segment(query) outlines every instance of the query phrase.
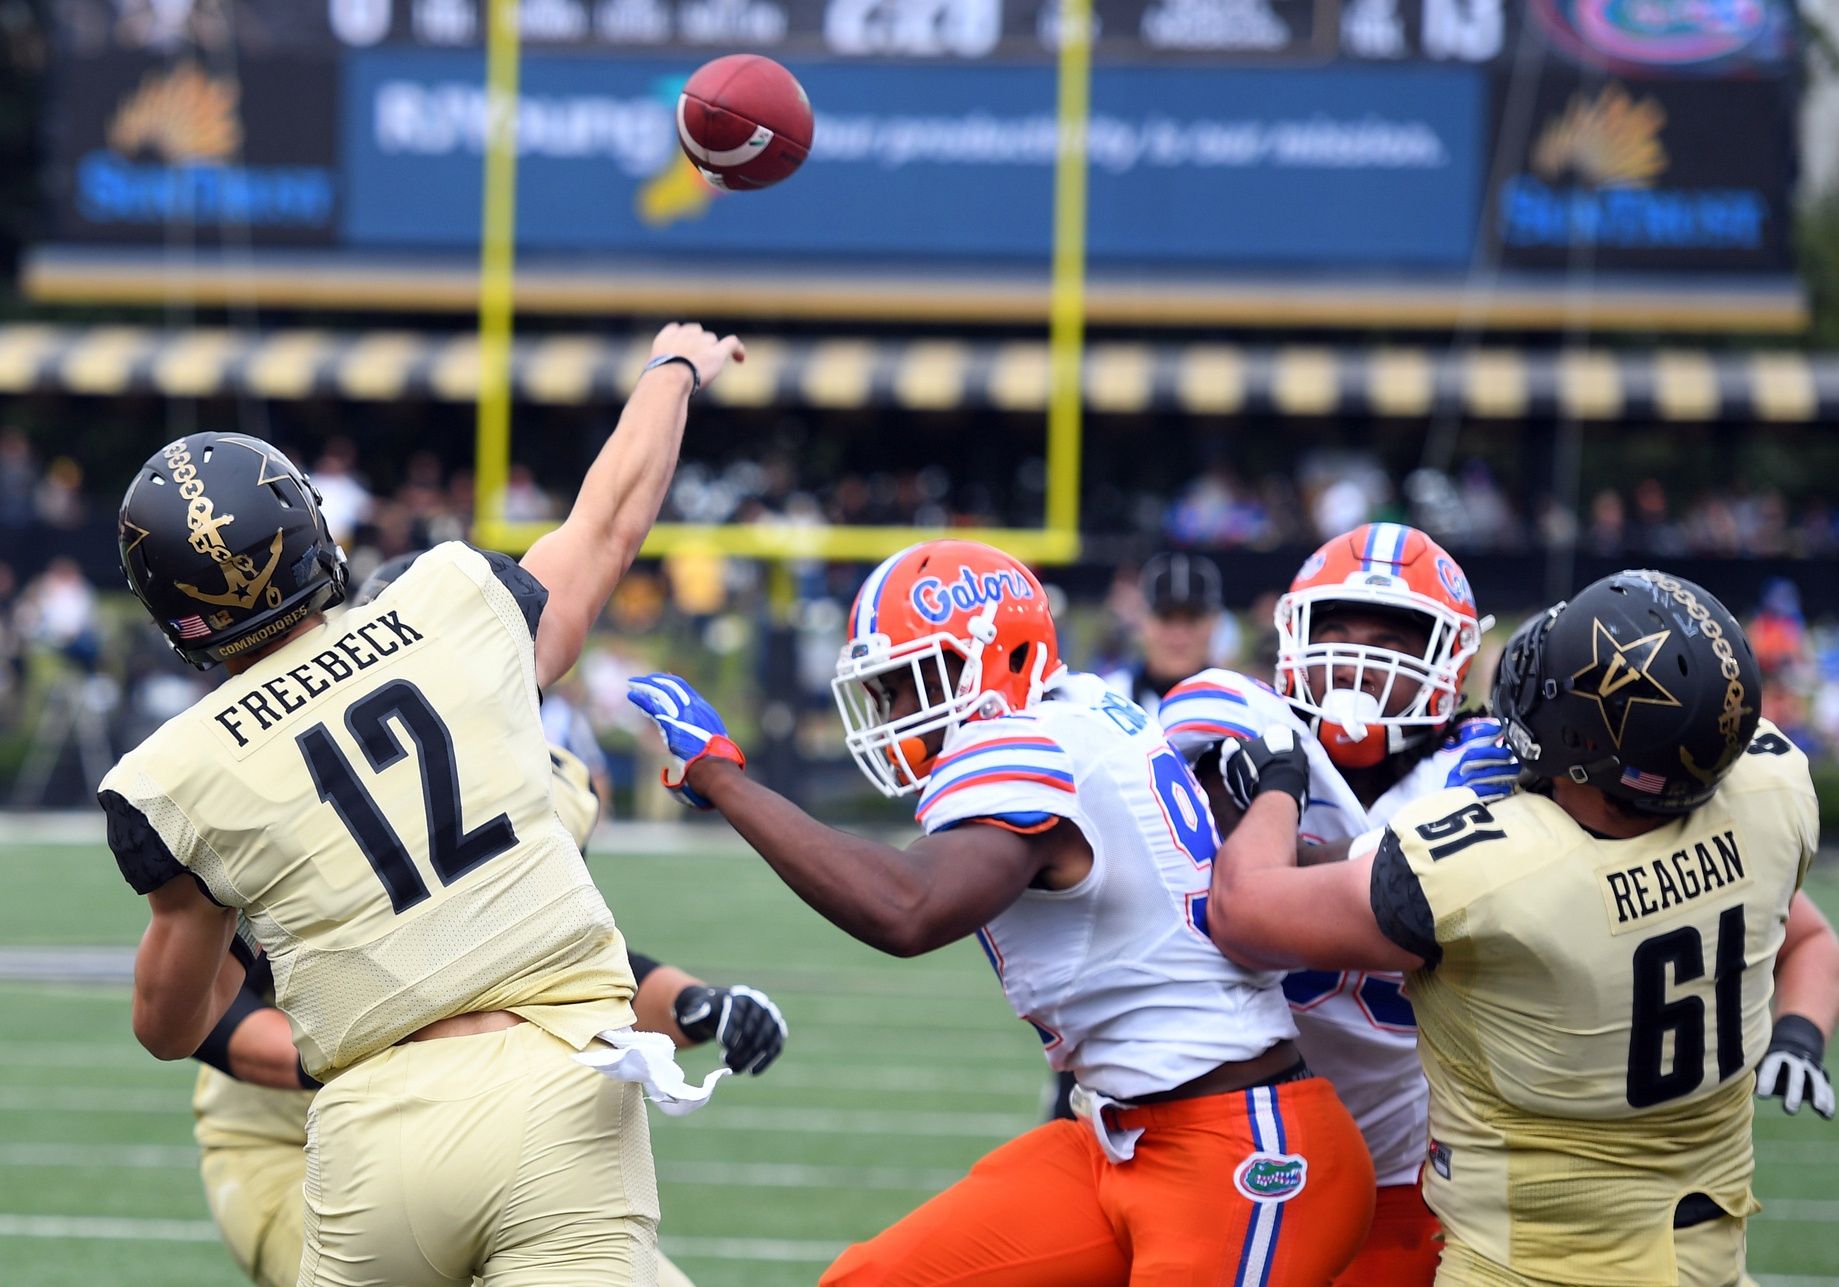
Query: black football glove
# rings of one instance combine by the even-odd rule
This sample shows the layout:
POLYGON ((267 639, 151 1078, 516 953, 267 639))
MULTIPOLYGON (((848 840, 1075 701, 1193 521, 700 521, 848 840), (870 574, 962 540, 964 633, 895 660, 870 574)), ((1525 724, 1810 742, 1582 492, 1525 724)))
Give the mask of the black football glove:
POLYGON ((765 994, 743 985, 723 989, 691 984, 680 991, 673 1002, 673 1014, 680 1029, 695 1043, 716 1039, 722 1047, 724 1063, 733 1071, 760 1074, 779 1056, 788 1035, 788 1028, 777 1006, 765 994))
POLYGON ((1248 809, 1256 796, 1272 791, 1282 792, 1295 800, 1300 814, 1307 806, 1310 771, 1307 753, 1290 728, 1278 724, 1267 730, 1261 737, 1239 743, 1222 759, 1221 774, 1228 791, 1241 810, 1248 809))
POLYGON ((1811 1103, 1817 1113, 1830 1121, 1835 1115, 1835 1092, 1822 1062, 1825 1041, 1814 1023, 1802 1016, 1789 1014, 1776 1020, 1771 1041, 1757 1074, 1756 1095, 1760 1098, 1781 1097, 1784 1111, 1791 1115, 1797 1113, 1804 1099, 1811 1103))

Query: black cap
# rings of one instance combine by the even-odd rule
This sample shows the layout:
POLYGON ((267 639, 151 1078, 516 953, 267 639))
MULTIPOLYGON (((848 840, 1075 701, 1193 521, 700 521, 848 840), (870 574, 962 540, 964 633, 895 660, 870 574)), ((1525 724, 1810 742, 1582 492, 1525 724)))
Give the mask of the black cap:
POLYGON ((1212 560, 1202 555, 1175 552, 1155 555, 1144 564, 1139 577, 1139 584, 1150 611, 1156 615, 1184 612, 1205 615, 1220 611, 1223 606, 1220 571, 1212 560))

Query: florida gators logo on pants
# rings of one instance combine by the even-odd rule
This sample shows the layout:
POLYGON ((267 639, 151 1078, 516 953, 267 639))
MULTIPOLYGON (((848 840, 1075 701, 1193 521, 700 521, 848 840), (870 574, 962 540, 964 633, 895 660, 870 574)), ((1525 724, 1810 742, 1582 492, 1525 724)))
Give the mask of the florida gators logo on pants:
POLYGON ((1363 1139, 1327 1081, 1313 1078, 1284 1085, 1106 1112, 1117 1131, 1143 1130, 1131 1161, 1108 1163, 1087 1121, 1053 1121, 1014 1140, 979 1161, 966 1178, 878 1236, 848 1249, 821 1279, 829 1287, 1326 1287, 1361 1247, 1373 1211, 1374 1177, 1363 1139))

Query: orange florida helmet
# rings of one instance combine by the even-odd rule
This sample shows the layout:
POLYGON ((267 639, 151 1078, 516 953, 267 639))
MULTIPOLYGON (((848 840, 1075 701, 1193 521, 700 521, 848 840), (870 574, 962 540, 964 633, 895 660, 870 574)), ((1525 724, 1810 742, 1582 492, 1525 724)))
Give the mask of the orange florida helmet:
POLYGON ((1332 539, 1306 560, 1274 611, 1279 645, 1275 687, 1307 718, 1333 762, 1346 768, 1368 767, 1415 745, 1442 729, 1456 713, 1466 674, 1492 618, 1479 619, 1467 578, 1455 560, 1423 532, 1401 524, 1371 523, 1332 539), (1427 642, 1422 655, 1344 641, 1318 642, 1312 630, 1331 609, 1409 615, 1424 627, 1427 642), (1396 714, 1385 714, 1401 684, 1415 685, 1415 692, 1396 714))
POLYGON ((1023 564, 995 548, 970 540, 938 539, 911 546, 879 564, 860 588, 849 617, 849 637, 840 653, 833 689, 846 730, 846 745, 867 778, 891 798, 923 789, 936 757, 926 751, 925 735, 969 721, 1021 711, 1039 701, 1046 685, 1063 667, 1058 652, 1056 631, 1042 585, 1023 564), (903 669, 911 674, 920 699, 919 710, 894 718, 888 676, 903 669), (962 659, 962 668, 954 683, 946 660, 948 654, 962 659))

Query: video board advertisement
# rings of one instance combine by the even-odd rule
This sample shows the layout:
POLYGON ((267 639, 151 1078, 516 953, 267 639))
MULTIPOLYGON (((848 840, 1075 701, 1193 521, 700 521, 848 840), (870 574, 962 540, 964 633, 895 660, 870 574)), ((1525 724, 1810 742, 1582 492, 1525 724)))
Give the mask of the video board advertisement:
MULTIPOLYGON (((676 146, 674 102, 688 67, 650 60, 594 60, 535 56, 523 67, 519 211, 520 242, 530 249, 787 251, 895 256, 1044 256, 1048 251, 1056 131, 1052 69, 1021 66, 910 68, 792 64, 819 109, 813 153, 796 181, 763 193, 724 194, 703 183, 676 146)), ((1472 240, 1486 86, 1470 69, 1396 67, 1338 76, 1318 71, 1104 68, 1094 76, 1089 247, 1094 256, 1131 260, 1444 262, 1465 258, 1472 240)), ((485 109, 477 55, 382 52, 352 58, 345 78, 346 240, 354 246, 475 243, 485 109)))
MULTIPOLYGON (((1743 275, 1787 272, 1795 129, 1794 15, 1783 0, 1280 0, 1097 0, 1090 137, 1089 251, 1097 264, 1454 274, 1483 254, 1518 272, 1563 273, 1579 264, 1635 273, 1743 275), (1499 156, 1510 86, 1530 73, 1531 125, 1499 156)), ((521 248, 559 254, 1039 263, 1050 247, 1058 0, 524 0, 518 211, 521 248), (794 183, 737 198, 705 185, 676 148, 673 102, 685 77, 707 57, 737 49, 775 53, 797 73, 817 107, 815 149, 794 183)), ((48 187, 57 242, 166 245, 176 234, 195 241, 465 255, 477 246, 485 112, 479 0, 66 0, 60 7, 48 187)))

